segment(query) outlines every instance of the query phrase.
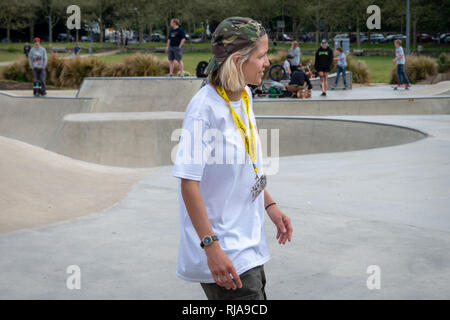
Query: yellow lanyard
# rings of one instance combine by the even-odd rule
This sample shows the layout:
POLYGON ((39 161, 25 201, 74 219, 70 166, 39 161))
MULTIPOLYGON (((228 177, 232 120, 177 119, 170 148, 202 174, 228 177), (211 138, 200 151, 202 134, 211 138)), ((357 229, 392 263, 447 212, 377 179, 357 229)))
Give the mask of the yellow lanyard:
POLYGON ((255 173, 258 171, 254 163, 256 159, 256 144, 255 133, 250 119, 249 112, 249 99, 247 91, 244 89, 241 96, 243 98, 249 121, 249 126, 250 138, 247 132, 247 129, 242 121, 239 116, 231 105, 228 97, 223 87, 219 86, 216 89, 218 93, 227 103, 231 111, 234 120, 237 127, 238 128, 245 146, 245 148, 252 162, 254 169, 255 173))

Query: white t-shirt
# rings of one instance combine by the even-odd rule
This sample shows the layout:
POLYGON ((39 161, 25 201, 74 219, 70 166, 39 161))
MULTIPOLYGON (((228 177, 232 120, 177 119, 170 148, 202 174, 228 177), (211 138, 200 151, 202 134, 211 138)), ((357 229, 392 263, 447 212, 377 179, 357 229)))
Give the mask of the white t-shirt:
POLYGON ((396 64, 405 64, 405 59, 406 61, 403 48, 401 46, 395 49, 396 58, 397 57, 402 56, 402 58, 398 59, 396 62, 396 64))
MULTIPOLYGON (((176 177, 200 181, 200 191, 214 233, 218 236, 220 245, 232 262, 238 274, 265 263, 270 259, 264 226, 264 191, 252 202, 251 188, 255 182, 255 173, 239 132, 236 127, 228 105, 212 86, 208 84, 200 89, 191 100, 187 108, 183 124, 184 131, 181 135, 176 160, 172 174, 176 177), (207 132, 215 134, 215 138, 209 138, 207 132), (208 156, 202 157, 204 151, 208 156), (222 137, 222 144, 218 137, 222 137), (200 142, 195 144, 195 139, 200 142), (212 161, 215 156, 216 162, 212 161)), ((200 240, 193 226, 185 206, 180 189, 181 179, 179 179, 180 236, 177 269, 177 276, 184 280, 207 283, 215 282, 208 267, 206 253, 200 246, 200 240)), ((248 129, 248 118, 242 98, 240 102, 230 102, 248 129)), ((259 176, 264 172, 262 166, 262 151, 260 137, 256 135, 257 158, 255 162, 259 176)), ((251 124, 256 127, 250 88, 246 87, 250 102, 249 111, 251 124)))
POLYGON ((295 49, 291 47, 289 51, 289 55, 290 53, 293 57, 292 64, 294 66, 298 66, 300 63, 300 49, 301 48, 297 47, 295 49))

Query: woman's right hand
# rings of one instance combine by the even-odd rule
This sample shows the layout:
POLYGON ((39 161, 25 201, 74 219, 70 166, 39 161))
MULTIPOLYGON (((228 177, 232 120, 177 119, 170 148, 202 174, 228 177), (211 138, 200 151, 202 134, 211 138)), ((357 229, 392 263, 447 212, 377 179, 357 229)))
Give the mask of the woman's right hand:
POLYGON ((239 276, 236 271, 231 261, 222 249, 217 241, 215 241, 210 245, 205 247, 204 249, 207 256, 207 262, 215 282, 220 286, 224 287, 229 290, 230 289, 242 288, 242 283, 239 276))

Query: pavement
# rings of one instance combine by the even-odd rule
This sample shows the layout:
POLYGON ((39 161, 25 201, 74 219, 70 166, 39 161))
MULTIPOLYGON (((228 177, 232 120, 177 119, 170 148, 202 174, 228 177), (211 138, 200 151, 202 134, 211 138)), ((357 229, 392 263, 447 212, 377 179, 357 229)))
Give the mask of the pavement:
MULTIPOLYGON (((265 265, 267 279, 267 294, 269 299, 450 299, 450 199, 448 195, 450 184, 450 113, 448 106, 447 83, 440 87, 426 86, 412 89, 418 93, 395 92, 383 86, 345 92, 347 99, 327 97, 339 108, 340 113, 323 114, 323 105, 315 103, 307 105, 314 117, 297 112, 293 116, 305 130, 300 139, 310 137, 306 134, 324 133, 319 141, 334 138, 338 126, 318 126, 327 123, 370 123, 356 130, 348 125, 341 136, 348 141, 368 134, 368 129, 378 128, 374 137, 384 136, 390 130, 400 130, 391 137, 414 132, 419 136, 401 143, 365 148, 359 146, 345 152, 329 143, 323 153, 313 151, 280 157, 278 170, 268 177, 268 190, 284 212, 291 218, 294 229, 293 241, 280 247, 275 240, 275 229, 268 218, 265 222, 272 259, 265 265), (386 103, 386 99, 402 107, 402 114, 389 113, 387 108, 380 114, 354 114, 355 109, 342 108, 347 104, 367 105, 367 110, 386 103), (380 289, 370 290, 367 285, 371 265, 380 269, 380 289), (408 108, 415 109, 413 114, 407 114, 408 108), (410 100, 423 101, 416 106, 410 100), (425 109, 426 102, 431 100, 429 109, 425 109), (308 126, 312 119, 317 124, 308 126)), ((34 100, 51 102, 55 111, 59 102, 66 105, 52 121, 52 130, 24 131, 17 119, 27 118, 26 106, 20 106, 20 113, 14 113, 23 97, 5 98, 0 106, 0 115, 15 121, 17 129, 28 141, 22 141, 12 127, 0 122, 0 151, 9 157, 0 156, 0 174, 9 178, 0 181, 0 199, 1 225, 10 224, 0 235, 0 299, 206 299, 199 284, 182 281, 176 277, 175 272, 179 234, 177 180, 171 176, 171 165, 136 168, 105 165, 68 157, 47 149, 49 144, 38 146, 29 141, 42 142, 64 128, 64 117, 87 117, 78 113, 92 113, 91 117, 104 117, 89 111, 98 98, 92 96, 81 98, 39 98, 34 100), (66 287, 67 267, 77 264, 81 271, 81 290, 71 290, 66 287), (54 220, 46 220, 49 214, 37 212, 49 204, 60 205, 53 213, 54 220), (29 226, 22 223, 29 217, 37 223, 29 226), (97 199, 101 208, 88 206, 97 199), (79 209, 85 208, 82 214, 70 213, 79 209), (112 193, 108 199, 103 198, 110 189, 112 193), (8 108, 5 101, 15 101, 8 108), (29 198, 28 206, 23 204, 29 198)), ((287 127, 287 120, 277 116, 278 102, 272 102, 272 107, 264 107, 270 119, 260 117, 261 121, 277 121, 281 131, 287 127)), ((124 110, 124 117, 140 122, 137 112, 124 110)), ((296 112, 306 106, 301 100, 288 107, 296 112)), ((108 118, 117 122, 117 115, 111 114, 108 118)), ((165 103, 159 100, 153 104, 165 103)))

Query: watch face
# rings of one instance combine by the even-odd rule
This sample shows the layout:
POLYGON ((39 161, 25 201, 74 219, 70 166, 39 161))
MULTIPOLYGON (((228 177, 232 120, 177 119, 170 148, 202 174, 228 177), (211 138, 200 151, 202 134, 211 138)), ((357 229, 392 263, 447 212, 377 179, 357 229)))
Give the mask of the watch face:
POLYGON ((207 236, 208 237, 205 237, 203 241, 204 245, 208 245, 211 244, 212 240, 211 237, 207 236))

